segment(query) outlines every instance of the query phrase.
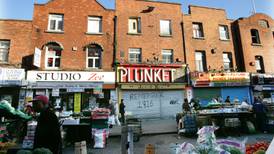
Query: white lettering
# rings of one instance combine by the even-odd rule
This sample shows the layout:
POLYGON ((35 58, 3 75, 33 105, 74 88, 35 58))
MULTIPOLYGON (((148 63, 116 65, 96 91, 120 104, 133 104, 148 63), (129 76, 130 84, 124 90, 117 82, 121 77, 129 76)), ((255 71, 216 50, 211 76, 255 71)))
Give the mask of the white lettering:
POLYGON ((144 70, 144 76, 145 80, 144 78, 145 82, 148 82, 149 79, 149 82, 153 82, 153 75, 151 67, 149 70, 147 69, 144 70), (148 73, 148 71, 149 71, 149 72, 148 73))
POLYGON ((156 70, 154 72, 154 82, 158 82, 162 82, 160 75, 161 71, 160 69, 156 70), (158 81, 157 80, 158 78, 158 81))
POLYGON ((124 79, 127 75, 128 74, 127 69, 123 68, 119 68, 120 74, 120 82, 125 82, 124 79))

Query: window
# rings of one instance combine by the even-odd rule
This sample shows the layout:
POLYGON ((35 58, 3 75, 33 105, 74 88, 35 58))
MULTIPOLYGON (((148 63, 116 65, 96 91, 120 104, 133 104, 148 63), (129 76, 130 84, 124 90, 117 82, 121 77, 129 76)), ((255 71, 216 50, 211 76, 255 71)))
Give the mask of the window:
POLYGON ((63 15, 54 14, 50 14, 49 16, 48 29, 48 30, 53 31, 63 31, 63 26, 64 20, 63 15))
POLYGON ((129 62, 132 63, 141 63, 141 49, 139 48, 130 48, 129 51, 129 62))
POLYGON ((62 49, 59 44, 52 42, 54 43, 48 43, 46 47, 46 54, 45 58, 46 58, 45 62, 46 64, 46 68, 56 69, 60 68, 61 59, 61 55, 62 49))
POLYGON ((172 34, 171 27, 171 21, 169 20, 160 20, 160 35, 169 36, 172 34))
POLYGON ((268 21, 264 20, 258 20, 258 24, 262 27, 265 28, 269 28, 269 26, 268 21))
POLYGON ((255 56, 255 65, 257 73, 265 73, 264 66, 263 57, 261 56, 255 56))
POLYGON ((229 40, 229 35, 228 26, 224 25, 220 25, 219 27, 220 39, 223 40, 229 40))
POLYGON ((99 34, 97 33, 102 33, 102 18, 100 17, 88 17, 88 27, 87 32, 90 33, 99 34))
POLYGON ((257 29, 251 29, 251 33, 252 43, 256 44, 260 44, 260 42, 259 33, 257 29))
POLYGON ((203 51, 195 51, 195 57, 196 71, 202 72, 207 71, 206 62, 205 52, 203 51))
POLYGON ((170 49, 165 49, 163 50, 162 51, 162 63, 167 64, 173 63, 173 51, 170 49))
POLYGON ((202 23, 193 23, 192 27, 193 25, 193 37, 196 38, 203 38, 204 36, 202 23))
POLYGON ((228 52, 224 52, 223 55, 224 69, 226 71, 231 72, 229 71, 233 68, 232 61, 232 54, 228 52))
POLYGON ((137 34, 137 33, 141 33, 141 18, 129 18, 128 21, 128 33, 137 34))
POLYGON ((100 46, 93 44, 90 45, 86 48, 87 52, 87 68, 100 68, 101 62, 101 56, 102 48, 100 46))
POLYGON ((10 41, 8 40, 0 40, 0 63, 4 62, 8 62, 9 51, 10 47, 10 41))

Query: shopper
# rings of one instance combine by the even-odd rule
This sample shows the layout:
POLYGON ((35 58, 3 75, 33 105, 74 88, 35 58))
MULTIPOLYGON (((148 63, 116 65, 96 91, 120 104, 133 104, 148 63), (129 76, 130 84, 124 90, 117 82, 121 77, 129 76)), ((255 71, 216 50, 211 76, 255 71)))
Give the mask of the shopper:
POLYGON ((182 110, 186 112, 190 111, 190 108, 189 103, 187 98, 185 98, 184 101, 182 108, 182 110))
POLYGON ((61 138, 60 125, 58 121, 57 117, 54 112, 50 109, 48 97, 43 95, 39 95, 34 98, 32 102, 33 102, 33 107, 34 111, 40 113, 40 115, 37 119, 37 125, 35 133, 34 145, 34 149, 37 148, 47 148, 53 152, 53 154, 61 154, 62 152, 61 147, 61 138))
POLYGON ((265 132, 266 130, 266 108, 264 104, 262 102, 260 98, 256 98, 256 96, 254 99, 253 110, 255 114, 256 122, 256 126, 257 130, 262 131, 260 132, 265 132))
POLYGON ((230 96, 227 96, 226 100, 225 101, 226 104, 229 105, 230 105, 230 96))
POLYGON ((127 106, 124 105, 124 101, 125 100, 121 99, 121 102, 119 106, 119 111, 121 115, 121 121, 123 125, 125 122, 125 114, 124 116, 125 112, 125 107, 127 106))

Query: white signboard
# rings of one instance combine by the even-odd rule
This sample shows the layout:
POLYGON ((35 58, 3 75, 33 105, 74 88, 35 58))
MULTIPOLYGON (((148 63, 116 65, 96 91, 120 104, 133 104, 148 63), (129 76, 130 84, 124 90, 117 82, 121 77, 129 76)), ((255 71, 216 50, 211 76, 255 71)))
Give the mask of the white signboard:
POLYGON ((52 96, 58 97, 59 95, 59 89, 55 88, 57 89, 52 89, 52 96))
POLYGON ((35 48, 34 57, 33 61, 33 65, 37 67, 40 67, 41 63, 41 50, 39 48, 35 48))
POLYGON ((0 84, 8 85, 9 84, 14 84, 19 85, 17 84, 22 84, 22 79, 23 81, 25 77, 25 73, 24 69, 14 69, 4 68, 0 68, 0 84))
POLYGON ((110 84, 114 84, 115 82, 115 72, 84 72, 76 71, 78 72, 60 71, 28 71, 27 74, 27 80, 31 82, 36 82, 50 81, 57 82, 55 81, 62 82, 101 82, 110 84))

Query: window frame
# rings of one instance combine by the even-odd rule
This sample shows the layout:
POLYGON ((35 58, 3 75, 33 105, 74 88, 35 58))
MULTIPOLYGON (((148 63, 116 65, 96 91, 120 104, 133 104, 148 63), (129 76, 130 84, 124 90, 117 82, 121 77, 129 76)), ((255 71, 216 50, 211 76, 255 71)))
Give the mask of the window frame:
POLYGON ((172 64, 174 61, 173 49, 162 49, 162 53, 161 51, 162 55, 162 63, 165 64, 172 64), (170 56, 169 59, 164 59, 164 56, 170 56))
POLYGON ((56 56, 56 51, 53 52, 55 52, 54 56, 49 56, 49 47, 48 46, 44 47, 46 48, 45 57, 45 68, 48 69, 60 69, 61 66, 61 61, 62 51, 64 50, 60 50, 61 53, 60 56, 56 56), (48 60, 49 58, 53 58, 52 68, 51 66, 48 66, 48 60), (59 63, 60 66, 58 67, 55 66, 55 62, 57 58, 58 59, 59 57, 60 61, 60 65, 59 63))
POLYGON ((204 50, 195 50, 194 54, 195 53, 194 57, 195 55, 195 70, 198 72, 206 72, 207 70, 207 69, 206 54, 204 50), (200 53, 201 55, 201 60, 197 60, 197 58, 196 54, 197 54, 200 53), (197 61, 202 61, 198 64, 197 66, 197 61), (202 63, 202 68, 201 66, 202 63), (198 66, 199 64, 199 68, 198 66))
POLYGON ((129 18, 128 19, 128 34, 141 34, 142 32, 141 18, 139 17, 131 17, 129 18), (133 24, 131 26, 131 22, 132 23, 135 23, 130 21, 135 21, 136 25, 135 24, 136 28, 135 29, 133 24))
POLYGON ((8 46, 3 45, 2 47, 2 43, 0 43, 0 53, 3 53, 3 55, 6 54, 5 57, 6 55, 6 60, 1 60, 3 58, 0 57, 0 63, 8 63, 9 61, 9 55, 10 51, 11 41, 9 40, 3 40, 5 39, 2 40, 1 38, 0 42, 5 42, 8 43, 8 46))
POLYGON ((159 21, 160 27, 160 36, 172 36, 172 25, 171 20, 165 19, 160 19, 160 23, 159 21), (163 26, 164 22, 168 22, 168 31, 166 28, 164 31, 164 26, 163 28, 164 24, 163 26), (169 31, 168 32, 168 33, 165 32, 169 31))
POLYGON ((90 34, 102 34, 103 30, 102 31, 103 26, 102 28, 103 21, 103 18, 100 16, 88 16, 87 19, 87 33, 90 34), (90 30, 93 29, 89 27, 93 25, 89 25, 92 23, 90 22, 98 22, 98 31, 95 32, 90 30))
POLYGON ((198 39, 204 39, 205 35, 204 34, 203 23, 201 22, 192 22, 192 34, 193 38, 198 39), (199 26, 198 27, 198 29, 195 29, 194 26, 195 25, 199 26))
POLYGON ((89 54, 88 55, 89 49, 90 48, 92 47, 87 47, 86 50, 86 68, 89 69, 100 69, 101 67, 102 53, 102 48, 100 52, 99 50, 98 56, 89 56, 91 57, 88 56, 89 54), (89 59, 93 59, 93 67, 89 67, 89 59), (96 67, 96 59, 100 60, 99 61, 99 65, 100 66, 96 67))
POLYGON ((232 53, 230 52, 223 52, 222 57, 223 55, 223 67, 224 71, 230 72, 231 70, 232 68, 233 70, 233 66, 232 53), (225 62, 224 54, 225 55, 226 53, 227 57, 227 60, 229 60, 229 62, 225 62), (225 64, 228 63, 229 67, 228 70, 225 66, 225 64))
POLYGON ((129 48, 128 55, 128 59, 129 63, 133 63, 138 64, 142 62, 142 49, 140 48, 129 48), (132 61, 130 56, 131 54, 135 54, 135 58, 134 56, 135 60, 137 58, 136 55, 139 54, 139 61, 133 60, 135 61, 132 61), (134 50, 136 51, 131 51, 134 50))
POLYGON ((229 31, 229 27, 226 25, 219 25, 219 32, 220 40, 230 40, 229 31), (221 28, 224 28, 222 31, 221 28), (223 34, 225 37, 222 37, 223 34))
POLYGON ((52 13, 54 14, 49 14, 48 19, 48 25, 47 30, 53 32, 64 32, 64 14, 56 14, 52 13), (54 26, 56 27, 53 29, 51 29, 51 21, 54 20, 55 22, 54 26), (58 29, 59 23, 59 21, 62 21, 62 28, 60 29, 58 29), (60 18, 56 17, 58 16, 62 18, 60 18))
POLYGON ((252 44, 261 44, 261 42, 259 32, 257 29, 252 29, 250 30, 251 36, 251 40, 252 44), (256 42, 253 42, 254 39, 256 39, 256 42), (255 33, 255 35, 252 34, 255 33))
POLYGON ((269 24, 267 20, 263 19, 259 19, 258 21, 258 25, 263 28, 269 28, 269 24))
POLYGON ((255 68, 257 73, 265 73, 264 61, 262 56, 258 55, 256 55, 255 58, 255 68), (259 65, 260 69, 257 69, 258 64, 259 62, 259 65))

